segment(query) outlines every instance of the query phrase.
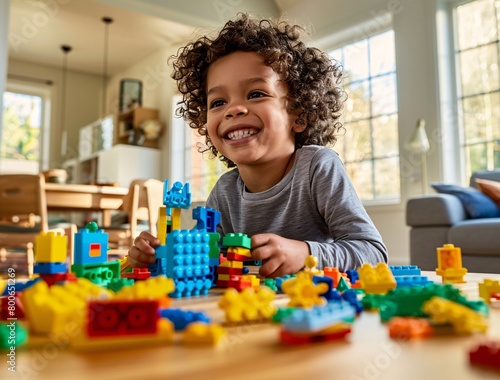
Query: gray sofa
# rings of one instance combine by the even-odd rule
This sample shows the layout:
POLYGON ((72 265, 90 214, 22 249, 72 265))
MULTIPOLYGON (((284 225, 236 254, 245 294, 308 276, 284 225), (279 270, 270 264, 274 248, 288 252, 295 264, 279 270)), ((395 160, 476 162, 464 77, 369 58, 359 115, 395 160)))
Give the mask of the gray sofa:
MULTIPOLYGON (((455 195, 441 194, 436 194, 408 199, 406 213, 406 222, 410 228, 410 250, 411 264, 416 265, 425 270, 435 270, 437 265, 437 258, 436 249, 446 244, 452 244, 461 248, 463 265, 470 272, 493 273, 500 273, 500 218, 468 219, 464 208, 460 200, 455 195)), ((475 187, 475 178, 479 178, 500 181, 500 170, 477 172, 471 176, 470 185, 475 187)))

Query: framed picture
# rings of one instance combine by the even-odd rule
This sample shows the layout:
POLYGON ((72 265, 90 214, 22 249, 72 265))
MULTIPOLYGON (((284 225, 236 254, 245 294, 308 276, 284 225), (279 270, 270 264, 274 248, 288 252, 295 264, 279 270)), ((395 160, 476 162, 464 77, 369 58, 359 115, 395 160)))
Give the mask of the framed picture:
POLYGON ((135 79, 122 79, 120 82, 120 90, 119 111, 122 112, 135 106, 142 106, 142 81, 135 79))

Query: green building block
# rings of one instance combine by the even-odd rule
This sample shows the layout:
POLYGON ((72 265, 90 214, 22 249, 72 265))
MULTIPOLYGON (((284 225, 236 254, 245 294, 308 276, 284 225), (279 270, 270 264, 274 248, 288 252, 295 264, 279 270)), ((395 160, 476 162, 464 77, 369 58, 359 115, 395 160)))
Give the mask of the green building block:
POLYGON ((239 233, 228 233, 223 237, 223 241, 222 246, 225 247, 240 247, 250 249, 251 247, 251 238, 246 235, 247 234, 239 233))
POLYGON ((19 347, 23 345, 27 341, 28 335, 27 329, 18 321, 12 321, 5 323, 0 323, 0 349, 9 350, 11 346, 14 347, 19 347))
POLYGON ((71 272, 75 273, 76 277, 81 277, 86 278, 98 286, 107 287, 111 280, 120 278, 120 261, 113 261, 111 262, 107 262, 96 264, 73 264, 71 267, 71 272))
POLYGON ((212 232, 214 233, 208 233, 209 237, 209 245, 210 249, 209 254, 209 258, 219 258, 220 251, 219 244, 220 238, 220 234, 216 232, 212 232))
POLYGON ((292 314, 298 308, 292 307, 280 307, 275 314, 274 314, 272 318, 272 322, 277 323, 281 323, 283 319, 287 317, 292 314))

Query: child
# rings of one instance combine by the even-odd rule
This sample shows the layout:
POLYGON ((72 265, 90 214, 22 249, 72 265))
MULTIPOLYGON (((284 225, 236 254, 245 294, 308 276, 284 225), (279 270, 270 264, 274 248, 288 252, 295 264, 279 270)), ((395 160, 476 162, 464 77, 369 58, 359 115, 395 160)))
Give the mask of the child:
MULTIPOLYGON (((342 126, 338 120, 345 96, 339 85, 342 75, 339 67, 323 52, 306 46, 300 39, 301 27, 264 20, 254 20, 244 14, 226 24, 215 39, 203 37, 181 49, 175 58, 173 75, 184 98, 178 111, 205 138, 208 150, 234 169, 221 176, 208 198, 206 206, 221 211, 221 233, 240 232, 252 237, 252 259, 263 261, 259 274, 265 277, 275 277, 297 272, 303 268, 306 257, 313 254, 318 260, 318 267, 337 267, 341 270, 355 269, 363 263, 387 262, 386 247, 356 194, 337 154, 325 146, 336 142, 336 135, 342 126)), ((160 242, 149 234, 142 232, 129 252, 129 260, 133 266, 144 266, 154 261, 154 248, 160 242)))

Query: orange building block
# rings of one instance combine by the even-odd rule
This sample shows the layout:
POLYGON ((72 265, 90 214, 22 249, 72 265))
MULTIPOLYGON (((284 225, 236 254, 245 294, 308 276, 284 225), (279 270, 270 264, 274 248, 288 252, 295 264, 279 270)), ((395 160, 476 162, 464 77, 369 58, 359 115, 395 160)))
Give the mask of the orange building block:
POLYGON ((437 255, 438 267, 436 270, 436 274, 442 277, 443 283, 463 283, 465 282, 463 278, 467 272, 467 269, 462 267, 462 262, 461 249, 458 247, 456 247, 452 244, 446 244, 441 247, 437 248, 437 255))
POLYGON ((423 338, 427 337, 432 336, 434 332, 433 328, 428 320, 423 318, 403 317, 394 317, 387 324, 389 332, 390 337, 394 339, 402 339, 407 340, 417 338, 423 338))

